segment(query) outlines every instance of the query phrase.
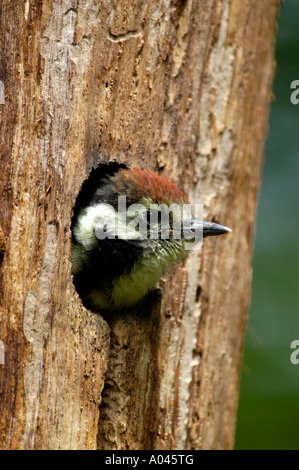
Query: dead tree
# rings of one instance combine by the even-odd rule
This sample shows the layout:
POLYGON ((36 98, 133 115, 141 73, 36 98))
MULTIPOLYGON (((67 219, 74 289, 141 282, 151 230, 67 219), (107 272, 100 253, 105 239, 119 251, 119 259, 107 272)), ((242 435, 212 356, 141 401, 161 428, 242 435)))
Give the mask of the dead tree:
POLYGON ((225 449, 233 447, 242 344, 250 289, 252 238, 274 64, 274 47, 278 0, 133 0, 64 0, 58 1, 22 0, 1 0, 1 55, 0 78, 4 88, 4 104, 0 104, 1 123, 0 290, 0 338, 5 354, 5 363, 0 365, 0 442, 3 449, 225 449), (82 183, 96 166, 111 160, 148 167, 175 180, 194 202, 203 202, 205 216, 231 227, 234 232, 228 237, 208 239, 200 252, 195 252, 161 281, 160 290, 131 312, 116 315, 106 322, 100 315, 85 309, 74 288, 71 275, 70 248, 72 211, 82 183))

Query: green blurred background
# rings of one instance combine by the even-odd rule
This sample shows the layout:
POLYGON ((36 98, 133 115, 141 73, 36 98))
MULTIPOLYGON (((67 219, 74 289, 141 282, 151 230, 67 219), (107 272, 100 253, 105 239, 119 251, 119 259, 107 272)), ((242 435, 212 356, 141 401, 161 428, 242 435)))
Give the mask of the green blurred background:
POLYGON ((265 159, 258 208, 253 267, 252 299, 246 335, 241 385, 235 449, 299 449, 299 365, 293 365, 290 360, 292 340, 299 339, 299 118, 299 105, 290 104, 290 96, 293 91, 290 87, 292 80, 299 80, 299 0, 284 0, 280 8, 276 49, 277 68, 273 87, 276 98, 271 107, 269 129, 265 152, 265 159))

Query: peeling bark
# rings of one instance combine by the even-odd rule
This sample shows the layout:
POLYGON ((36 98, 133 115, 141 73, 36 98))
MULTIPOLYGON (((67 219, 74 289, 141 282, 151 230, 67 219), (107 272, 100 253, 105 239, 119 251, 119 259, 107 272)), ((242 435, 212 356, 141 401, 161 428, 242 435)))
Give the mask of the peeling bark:
POLYGON ((15 1, 1 0, 1 49, 0 79, 4 84, 5 103, 0 105, 1 132, 0 223, 0 337, 5 349, 5 365, 0 364, 0 447, 8 449, 192 449, 228 449, 233 445, 241 353, 250 290, 252 238, 274 64, 274 46, 278 0, 197 0, 121 1, 107 0, 15 1), (85 310, 72 284, 70 258, 70 227, 73 207, 82 183, 96 165, 112 160, 149 167, 177 181, 193 203, 204 203, 204 218, 216 220, 234 229, 230 236, 205 241, 201 251, 192 252, 189 258, 161 281, 159 290, 132 311, 105 320, 99 315, 85 310))

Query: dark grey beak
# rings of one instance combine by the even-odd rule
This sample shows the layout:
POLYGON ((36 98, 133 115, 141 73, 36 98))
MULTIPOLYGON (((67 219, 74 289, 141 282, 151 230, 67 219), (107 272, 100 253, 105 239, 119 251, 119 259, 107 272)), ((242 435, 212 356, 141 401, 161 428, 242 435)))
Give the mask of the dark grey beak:
POLYGON ((191 219, 191 221, 189 221, 189 230, 193 231, 193 232, 197 230, 202 230, 203 237, 220 235, 228 233, 232 231, 231 229, 222 225, 216 223, 205 221, 200 221, 195 219, 191 219))
POLYGON ((213 236, 220 235, 228 233, 232 231, 231 229, 222 225, 210 222, 204 221, 203 222, 203 237, 209 236, 213 236))

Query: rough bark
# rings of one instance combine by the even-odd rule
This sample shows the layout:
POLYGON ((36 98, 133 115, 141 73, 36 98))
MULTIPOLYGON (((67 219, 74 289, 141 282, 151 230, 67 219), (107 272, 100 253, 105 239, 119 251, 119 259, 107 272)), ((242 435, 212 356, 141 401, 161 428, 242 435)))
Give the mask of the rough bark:
POLYGON ((0 245, 1 265, 0 337, 5 349, 5 364, 0 366, 0 447, 8 449, 88 449, 228 449, 233 445, 241 352, 250 288, 252 239, 274 61, 273 56, 278 0, 133 0, 1 1, 1 56, 0 77, 5 87, 5 104, 1 105, 0 245), (195 252, 161 281, 160 289, 133 311, 104 320, 101 316, 85 310, 72 284, 70 258, 70 227, 73 207, 82 183, 95 165, 112 159, 151 168, 176 180, 194 202, 203 202, 205 216, 231 227, 234 232, 229 236, 206 240, 201 252, 195 252))

